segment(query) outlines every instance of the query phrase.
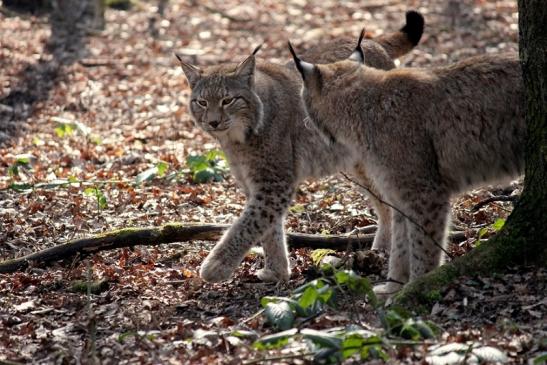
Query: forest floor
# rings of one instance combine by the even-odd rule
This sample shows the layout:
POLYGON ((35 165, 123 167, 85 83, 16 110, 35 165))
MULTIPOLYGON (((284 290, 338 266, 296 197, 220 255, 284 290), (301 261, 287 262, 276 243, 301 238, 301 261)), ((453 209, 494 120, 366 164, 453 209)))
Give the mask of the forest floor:
MULTIPOLYGON (((406 9, 421 10, 427 23, 420 46, 401 60, 401 66, 424 67, 447 64, 470 55, 518 50, 517 1, 366 1, 280 2, 268 0, 251 6, 234 0, 198 2, 171 0, 161 15, 152 2, 139 2, 130 11, 107 9, 105 31, 67 33, 53 27, 47 16, 0 11, 0 258, 6 259, 24 255, 72 239, 123 227, 160 225, 169 221, 231 223, 241 211, 245 200, 228 173, 222 181, 196 185, 185 159, 219 148, 213 139, 193 126, 186 107, 189 90, 173 52, 201 65, 243 60, 257 44, 265 42, 258 58, 284 64, 290 58, 285 46, 288 37, 296 44, 314 44, 342 34, 357 35, 364 25, 370 37, 402 27, 406 9), (56 185, 62 179, 79 182, 61 186, 35 185, 46 182, 56 185)), ((259 283, 253 273, 262 265, 260 256, 249 255, 229 283, 207 284, 198 279, 198 268, 213 242, 193 242, 108 251, 83 260, 63 261, 47 268, 33 267, 23 272, 0 275, 0 363, 206 363, 250 363, 274 356, 272 363, 310 363, 310 355, 297 353, 294 348, 261 350, 252 345, 256 338, 276 332, 258 312, 262 296, 285 296, 314 275, 309 249, 291 250, 294 275, 285 287, 259 283), (99 282, 92 294, 86 294, 82 281, 99 282)), ((521 364, 547 350, 545 311, 547 304, 546 269, 516 268, 504 275, 464 278, 439 293, 438 302, 427 317, 441 329, 434 338, 403 345, 384 345, 390 363, 425 363, 435 348, 448 343, 459 343, 468 347, 457 364, 472 359, 470 346, 491 346, 505 353, 508 363, 521 364)), ((319 234, 342 233, 375 224, 375 216, 358 188, 341 176, 302 184, 287 219, 287 231, 319 234)), ((492 196, 518 194, 519 181, 507 186, 475 190, 453 200, 453 227, 466 232, 467 239, 449 244, 452 254, 460 256, 474 247, 491 234, 512 209, 511 202, 493 202, 474 212, 474 205, 492 196)), ((323 329, 354 324, 377 333, 383 332, 379 317, 366 300, 354 300, 335 309, 329 307, 300 323, 299 328, 323 329)), ((375 280, 385 272, 385 262, 371 278, 375 280)), ((315 348, 305 345, 307 354, 315 348)))

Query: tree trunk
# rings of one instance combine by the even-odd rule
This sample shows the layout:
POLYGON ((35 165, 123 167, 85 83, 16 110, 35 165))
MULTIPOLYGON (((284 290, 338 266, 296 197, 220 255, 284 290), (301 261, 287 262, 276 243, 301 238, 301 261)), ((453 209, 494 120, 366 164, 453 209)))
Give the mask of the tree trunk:
POLYGON ((523 192, 520 199, 501 232, 489 241, 469 253, 409 284, 394 298, 394 302, 409 307, 427 309, 439 298, 440 290, 459 276, 499 272, 510 266, 533 264, 543 266, 547 265, 547 90, 547 33, 544 28, 547 23, 547 7, 544 0, 519 0, 519 40, 520 54, 526 98, 526 119, 528 134, 526 147, 525 176, 523 192))

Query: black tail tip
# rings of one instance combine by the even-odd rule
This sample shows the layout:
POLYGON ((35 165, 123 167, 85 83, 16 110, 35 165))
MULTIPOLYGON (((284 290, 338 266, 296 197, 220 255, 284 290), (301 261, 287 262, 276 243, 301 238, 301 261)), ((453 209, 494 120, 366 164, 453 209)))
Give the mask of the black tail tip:
POLYGON ((414 10, 406 12, 406 22, 405 26, 400 30, 406 34, 409 39, 414 45, 418 44, 422 36, 424 29, 424 24, 425 24, 423 16, 418 12, 414 10))

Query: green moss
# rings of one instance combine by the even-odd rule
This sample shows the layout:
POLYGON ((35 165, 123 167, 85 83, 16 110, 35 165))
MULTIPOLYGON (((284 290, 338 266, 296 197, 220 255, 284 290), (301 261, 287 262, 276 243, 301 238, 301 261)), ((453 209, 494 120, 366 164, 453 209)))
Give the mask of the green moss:
MULTIPOLYGON (((108 280, 102 280, 98 281, 94 281, 89 283, 90 289, 91 294, 99 294, 107 290, 109 286, 108 280)), ((83 293, 87 293, 88 287, 88 282, 81 280, 76 280, 71 283, 71 291, 76 292, 83 293)))

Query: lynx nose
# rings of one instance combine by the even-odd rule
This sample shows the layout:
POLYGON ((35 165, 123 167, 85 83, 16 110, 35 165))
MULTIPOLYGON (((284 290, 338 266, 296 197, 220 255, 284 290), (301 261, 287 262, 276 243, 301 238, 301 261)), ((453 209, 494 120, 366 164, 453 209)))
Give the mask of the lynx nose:
POLYGON ((210 121, 209 124, 212 128, 217 128, 220 123, 219 121, 210 121))

